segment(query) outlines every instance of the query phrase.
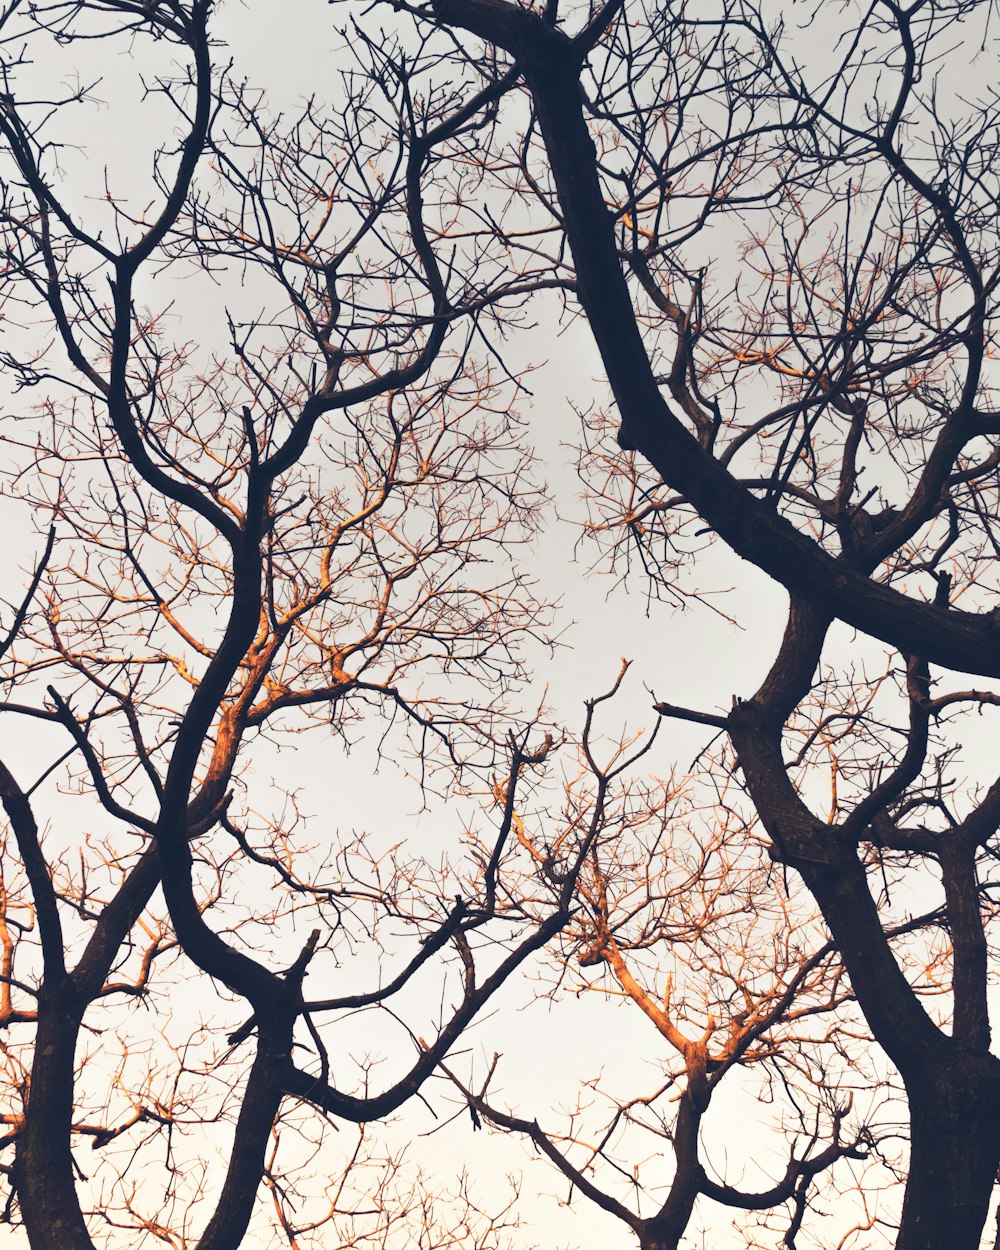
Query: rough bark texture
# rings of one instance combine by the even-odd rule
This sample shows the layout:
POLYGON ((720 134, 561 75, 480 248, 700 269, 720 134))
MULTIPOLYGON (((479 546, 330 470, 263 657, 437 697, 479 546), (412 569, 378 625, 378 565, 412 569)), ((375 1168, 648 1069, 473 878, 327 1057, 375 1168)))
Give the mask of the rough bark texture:
POLYGON ((17 1144, 15 1172, 20 1209, 32 1250, 94 1250, 76 1196, 70 1140, 74 1104, 74 1057, 80 1021, 73 988, 68 979, 58 990, 45 989, 40 1000, 36 1044, 25 1119, 17 1144))
POLYGON ((911 1157, 897 1250, 978 1250, 1000 1161, 1000 1063, 972 1056, 910 1076, 906 1083, 910 1106, 911 1157))

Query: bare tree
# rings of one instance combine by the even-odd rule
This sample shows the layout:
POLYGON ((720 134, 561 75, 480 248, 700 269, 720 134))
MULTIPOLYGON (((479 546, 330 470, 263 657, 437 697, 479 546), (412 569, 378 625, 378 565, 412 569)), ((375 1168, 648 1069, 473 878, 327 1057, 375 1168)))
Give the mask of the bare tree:
POLYGON ((495 63, 496 91, 509 84, 531 119, 479 156, 484 181, 519 198, 510 223, 498 216, 495 234, 517 231, 519 256, 557 256, 568 290, 590 324, 614 401, 618 449, 600 436, 595 496, 613 505, 594 525, 624 560, 637 556, 666 590, 684 582, 686 566, 712 535, 786 589, 791 600, 782 644, 769 678, 728 712, 662 706, 662 712, 727 732, 777 860, 797 870, 818 902, 872 1033, 903 1076, 911 1109, 911 1160, 898 1247, 978 1247, 1000 1159, 1000 1065, 989 1049, 987 923, 993 913, 988 872, 1000 817, 1000 781, 963 786, 949 764, 954 746, 976 740, 966 715, 998 700, 947 673, 1000 677, 996 596, 997 423, 993 371, 998 250, 996 160, 1000 115, 989 69, 996 50, 992 5, 972 3, 811 7, 788 11, 726 0, 712 8, 634 3, 514 3, 507 0, 398 0, 422 30, 439 29, 453 67, 495 63), (951 1011, 941 1019, 921 1000, 921 966, 910 963, 885 900, 898 876, 903 890, 939 890, 950 947, 951 1011), (840 666, 842 697, 828 716, 844 725, 837 788, 823 816, 787 745, 821 664, 840 666), (878 713, 858 718, 851 709, 868 704, 871 646, 827 641, 837 619, 895 650, 895 698, 884 683, 878 713))
MULTIPOLYGON (((876 4, 847 21, 818 8, 800 30, 736 0, 690 14, 682 5, 390 0, 400 33, 355 23, 335 99, 274 117, 217 46, 210 2, 10 1, 0 15, 4 365, 20 393, 6 440, 8 505, 35 518, 39 552, 2 632, 6 722, 23 726, 32 763, 7 755, 0 790, 11 831, 1 932, 7 1075, 21 1102, 9 1115, 7 1180, 33 1246, 89 1250, 99 1208, 151 1236, 220 1250, 243 1240, 261 1183, 284 1187, 270 1161, 275 1126, 292 1106, 355 1122, 383 1117, 415 1095, 505 978, 571 922, 601 937, 600 882, 616 869, 575 821, 544 834, 566 860, 517 835, 517 794, 551 754, 509 704, 529 640, 546 640, 548 613, 508 560, 537 526, 540 504, 500 347, 547 290, 587 315, 616 409, 592 421, 582 467, 593 489, 592 531, 665 594, 705 595, 713 536, 786 589, 791 603, 772 673, 726 712, 656 704, 659 714, 722 732, 775 859, 811 890, 870 1030, 901 1074, 911 1106, 911 1158, 898 1247, 978 1246, 1000 1158, 1000 1066, 988 1048, 989 867, 1000 817, 1000 782, 966 783, 953 763, 968 715, 1000 700, 932 670, 1000 677, 995 591, 998 427, 992 388, 998 106, 968 65, 993 46, 988 3, 876 4), (293 783, 256 798, 247 753, 287 774, 280 745, 309 727, 354 741, 375 722, 424 769, 500 769, 506 778, 499 825, 472 869, 433 871, 406 850, 307 834, 293 783), (403 1034, 415 1057, 388 1083, 342 1080, 324 1022, 388 1000, 439 961, 456 984, 429 1043, 403 1034), (142 108, 153 122, 149 179, 113 185, 82 157, 105 57, 148 57, 142 108), (190 966, 226 1021, 178 1020, 169 1070, 137 1061, 127 1035, 169 968, 190 966), (80 1140, 115 1154, 140 1139, 166 1151, 168 1177, 158 1213, 120 1179, 77 1192, 80 1140), (302 980, 370 936, 410 950, 364 988, 307 998, 302 980), (179 1141, 213 1127, 229 1142, 209 1207, 212 1178, 179 1164, 179 1141), (124 1031, 112 1093, 99 1089, 91 1042, 124 1031), (38 73, 39 57, 66 53, 79 76, 38 73), (970 91, 950 91, 937 66, 959 63, 970 91), (515 846, 538 870, 519 875, 506 855, 515 846), (198 310, 187 324, 173 310, 182 290, 198 310), (889 676, 871 638, 894 649, 889 676), (265 905, 250 883, 279 885, 265 905)), ((627 939, 587 947, 643 1000, 627 939)), ((821 1147, 792 1153, 792 1191, 837 1139, 835 1107, 821 1147)), ((678 1169, 700 1168, 696 1125, 678 1169)), ((841 990, 824 976, 816 997, 833 1011, 841 990)), ((777 981, 786 986, 810 960, 796 954, 777 981)), ((686 1089, 705 1090, 682 1045, 686 1089)))
MULTIPOLYGON (((0 19, 7 54, 1 103, 4 362, 15 384, 5 489, 44 536, 26 597, 13 604, 3 643, 4 718, 29 744, 0 765, 0 795, 8 821, 1 902, 5 1221, 22 1223, 33 1248, 84 1250, 115 1235, 223 1250, 243 1242, 263 1182, 274 1199, 274 1221, 290 1244, 331 1235, 337 1208, 297 1225, 288 1205, 328 1122, 382 1119, 413 1097, 498 987, 564 924, 585 839, 567 838, 560 880, 525 901, 500 895, 509 822, 497 830, 493 858, 465 874, 370 834, 340 834, 337 787, 350 787, 350 771, 331 775, 321 815, 303 808, 284 743, 311 728, 351 744, 363 731, 425 770, 506 767, 511 795, 551 749, 507 704, 529 640, 546 640, 548 610, 511 565, 511 552, 532 536, 541 496, 519 444, 509 379, 475 344, 499 295, 519 299, 536 279, 492 286, 487 257, 439 260, 424 224, 448 208, 424 203, 421 187, 435 142, 483 123, 448 92, 422 91, 401 50, 360 40, 335 102, 280 120, 216 56, 210 3, 15 4, 0 19), (98 59, 148 53, 147 108, 164 122, 148 195, 127 184, 91 202, 73 120, 99 99, 96 81, 52 94, 53 76, 34 69, 62 49, 98 59), (358 1044, 354 1066, 331 1037, 367 1007, 396 1032, 395 1073, 383 1078, 358 1044), (394 1004, 428 976, 435 987, 407 1027, 394 1004), (195 309, 188 323, 173 312, 181 279, 195 309), (234 280, 232 306, 212 299, 222 278, 234 280), (247 772, 249 752, 279 780, 247 772), (340 965, 366 971, 359 986, 340 965)), ((485 1244, 503 1229, 499 1216, 439 1239, 428 1217, 413 1244, 485 1244)), ((377 1241, 395 1217, 380 1201, 365 1236, 377 1241)))
MULTIPOLYGON (((578 770, 566 783, 565 820, 598 829, 576 883, 577 907, 554 946, 554 996, 595 992, 616 1008, 602 1027, 622 1050, 621 1002, 629 1003, 648 1020, 660 1039, 653 1092, 636 1086, 645 1066, 638 1051, 631 1071, 617 1062, 587 1086, 602 1111, 579 1106, 558 1135, 550 1127, 554 1111, 530 1115, 505 1109, 491 1090, 503 1065, 495 1054, 485 1077, 473 1083, 445 1067, 470 1109, 500 1131, 521 1134, 559 1170, 574 1192, 622 1221, 645 1250, 675 1250, 689 1238, 696 1202, 755 1214, 749 1245, 775 1207, 785 1211, 784 1246, 794 1247, 810 1212, 816 1187, 841 1160, 877 1161, 877 1130, 851 1115, 854 1091, 868 1093, 878 1079, 865 1069, 851 994, 832 946, 808 917, 798 918, 802 906, 771 886, 771 866, 760 839, 730 805, 725 787, 713 792, 708 803, 696 802, 697 778, 615 784, 647 754, 653 741, 627 737, 604 749, 609 759, 599 764, 587 725, 578 770), (705 1131, 704 1122, 717 1089, 730 1072, 755 1092, 760 1113, 735 1132, 705 1131), (725 1177, 746 1170, 748 1146, 759 1169, 781 1143, 788 1155, 770 1185, 753 1192, 725 1177), (718 1154, 722 1178, 705 1155, 718 1154)), ((517 835, 541 872, 547 867, 545 831, 517 818, 517 835)), ((862 1169, 850 1180, 837 1169, 841 1193, 857 1184, 879 1187, 862 1169)))

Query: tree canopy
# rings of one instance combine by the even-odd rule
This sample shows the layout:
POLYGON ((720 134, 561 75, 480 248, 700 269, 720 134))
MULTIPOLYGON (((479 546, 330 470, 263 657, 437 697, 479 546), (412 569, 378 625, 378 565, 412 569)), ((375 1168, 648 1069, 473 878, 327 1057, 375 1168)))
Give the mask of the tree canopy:
MULTIPOLYGON (((993 373, 999 252, 994 12, 977 2, 771 7, 729 0, 706 7, 624 0, 344 0, 280 20, 330 38, 297 69, 244 73, 240 39, 265 49, 275 15, 202 0, 9 0, 0 15, 4 504, 11 540, 0 656, 5 737, 0 792, 6 817, 0 916, 5 1212, 35 1250, 149 1242, 222 1250, 262 1243, 500 1247, 519 1235, 516 1196, 485 1210, 462 1178, 437 1202, 364 1127, 345 1156, 329 1144, 337 1124, 372 1126, 431 1095, 476 1127, 522 1137, 578 1200, 595 1204, 648 1250, 681 1247, 709 1208, 737 1213, 733 1245, 824 1243, 823 1204, 845 1212, 840 1245, 979 1248, 1000 1163, 1000 1062, 990 1049, 991 930, 1000 784, 986 740, 1000 696, 997 517, 1000 431, 993 373), (504 1020, 517 993, 564 1012, 575 994, 628 1007, 654 1029, 658 1078, 638 1090, 645 1055, 620 1053, 567 1114, 511 1096, 470 1030, 488 1009, 504 1020), (573 710, 547 705, 546 666, 575 636, 533 553, 561 525, 576 525, 579 580, 615 587, 607 671, 581 664, 573 710), (712 669, 711 654, 677 654, 675 606, 753 626, 758 643, 729 705, 686 705, 670 687, 680 670, 712 669), (714 1148, 713 1108, 735 1096, 782 1146, 758 1185, 714 1148), (533 369, 545 357, 579 412, 559 430, 578 477, 544 457, 558 414, 531 400, 533 369), (614 673, 643 613, 657 632, 658 652, 614 673), (786 609, 756 620, 762 578, 779 587, 786 609), (339 812, 368 807, 364 828, 346 830, 339 812), (388 835, 381 803, 399 799, 388 835)), ((575 1049, 527 1014, 539 1048, 575 1049)))

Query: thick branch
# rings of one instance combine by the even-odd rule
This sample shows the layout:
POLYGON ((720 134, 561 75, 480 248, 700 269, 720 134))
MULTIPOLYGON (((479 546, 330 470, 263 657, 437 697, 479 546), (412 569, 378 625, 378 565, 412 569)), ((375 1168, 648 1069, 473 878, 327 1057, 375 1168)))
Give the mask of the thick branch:
POLYGON ((607 207, 598 172, 599 160, 583 114, 578 49, 529 10, 497 0, 433 0, 432 8, 438 18, 501 46, 517 59, 533 97, 576 267, 579 297, 597 343, 622 419, 622 446, 641 451, 671 487, 686 496, 702 517, 736 553, 754 564, 794 594, 808 599, 821 609, 906 652, 959 671, 1000 677, 1000 622, 992 614, 976 615, 918 601, 877 583, 826 553, 765 502, 757 499, 712 458, 672 412, 661 394, 644 344, 619 258, 612 216, 607 207))
POLYGON ((31 890, 38 920, 46 981, 57 983, 65 976, 64 950, 62 929, 51 872, 40 847, 37 825, 30 802, 5 765, 0 761, 0 799, 9 819, 31 890))
POLYGON ((415 1093, 431 1075, 471 1021, 525 959, 545 945, 566 924, 568 913, 561 910, 555 912, 540 924, 534 932, 517 946, 481 986, 467 985, 463 1000, 433 1043, 425 1047, 409 1072, 403 1078, 381 1094, 361 1098, 338 1091, 321 1079, 311 1076, 289 1063, 284 1074, 285 1091, 345 1119, 360 1123, 382 1118, 394 1111, 415 1093))

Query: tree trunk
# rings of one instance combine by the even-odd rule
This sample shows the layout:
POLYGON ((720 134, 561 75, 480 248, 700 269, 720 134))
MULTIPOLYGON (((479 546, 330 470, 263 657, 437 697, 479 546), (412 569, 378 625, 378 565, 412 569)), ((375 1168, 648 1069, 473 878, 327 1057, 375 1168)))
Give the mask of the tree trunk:
POLYGON ((651 1232, 646 1235, 640 1235, 640 1250, 678 1250, 679 1242, 679 1237, 670 1233, 662 1235, 656 1232, 651 1232))
POLYGON ((946 1070, 928 1070, 922 1075, 911 1075, 906 1082, 911 1115, 911 1155, 897 1250, 979 1250, 992 1191, 1000 1164, 1000 1077, 995 1060, 970 1056, 968 1062, 959 1061, 946 1070))
POLYGON ((39 1006, 38 1024, 25 1119, 17 1140, 15 1178, 18 1201, 31 1250, 94 1250, 77 1198, 70 1143, 74 1099, 75 1051, 81 1017, 68 981, 54 993, 43 991, 39 1006))
POLYGON ((711 1093, 705 1082, 704 1057, 703 1051, 697 1060, 687 1055, 689 1084, 681 1097, 672 1139, 676 1168, 666 1200, 658 1213, 644 1221, 637 1230, 641 1250, 677 1250, 689 1224, 700 1189, 700 1181, 703 1175, 699 1160, 698 1144, 701 1121, 708 1106, 711 1093))

